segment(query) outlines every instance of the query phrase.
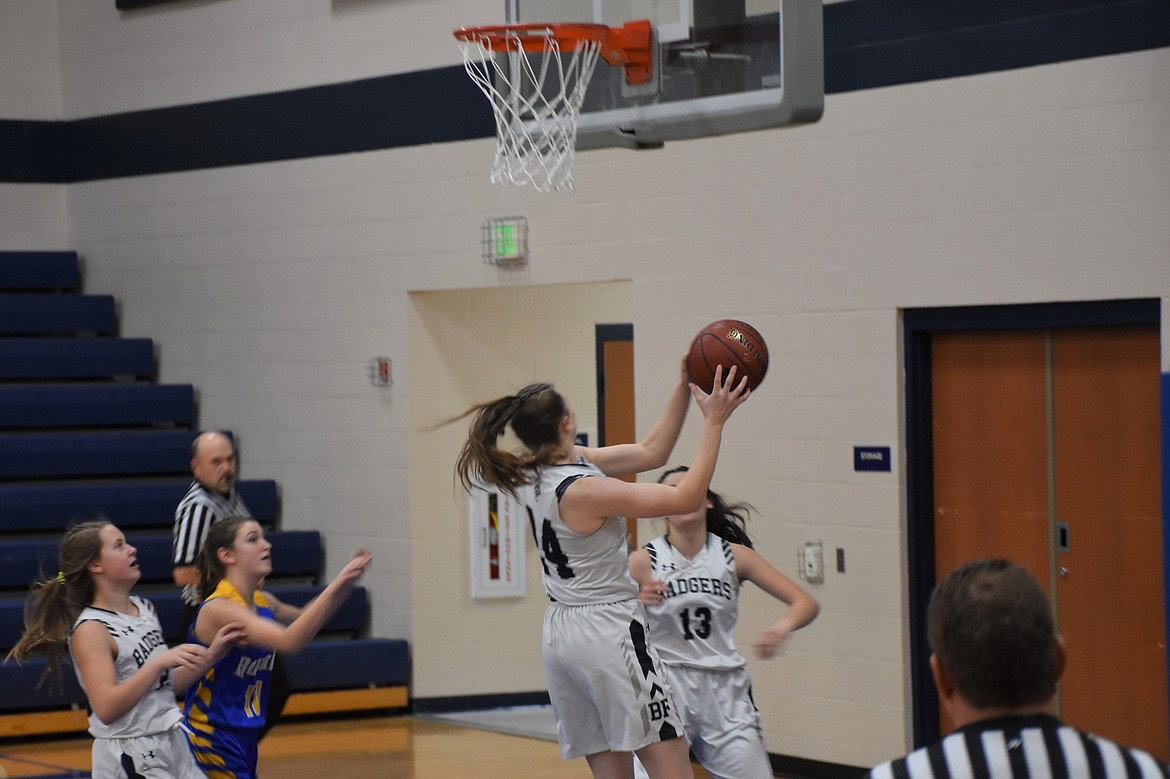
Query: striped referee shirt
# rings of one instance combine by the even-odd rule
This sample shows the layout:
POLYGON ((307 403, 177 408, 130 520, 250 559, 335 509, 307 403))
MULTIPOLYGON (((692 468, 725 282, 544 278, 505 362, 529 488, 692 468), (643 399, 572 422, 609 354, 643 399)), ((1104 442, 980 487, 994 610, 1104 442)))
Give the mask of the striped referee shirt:
MULTIPOLYGON (((172 563, 176 567, 194 565, 197 553, 206 539, 208 531, 212 524, 223 519, 236 516, 252 517, 251 513, 234 488, 226 495, 206 488, 196 479, 191 485, 176 509, 173 531, 172 563)), ((185 603, 195 605, 200 601, 194 585, 187 585, 182 592, 185 603)))
POLYGON ((1047 714, 996 718, 973 723, 950 734, 937 743, 920 749, 902 758, 881 764, 870 771, 867 779, 1169 779, 1170 767, 1145 752, 1120 746, 1106 739, 1076 729, 1047 714))

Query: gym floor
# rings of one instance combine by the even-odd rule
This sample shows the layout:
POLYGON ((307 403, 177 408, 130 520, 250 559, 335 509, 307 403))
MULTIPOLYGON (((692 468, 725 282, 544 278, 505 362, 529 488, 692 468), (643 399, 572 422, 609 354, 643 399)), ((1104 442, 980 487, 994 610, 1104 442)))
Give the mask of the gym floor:
MULTIPOLYGON (((487 779, 584 779, 591 777, 585 760, 562 761, 556 743, 542 737, 521 736, 417 718, 380 716, 376 717, 283 722, 261 742, 259 772, 263 776, 343 777, 347 779, 383 779, 389 775, 406 779, 464 779, 469 776, 487 779)), ((34 777, 41 779, 89 777, 91 738, 84 737, 31 742, 0 742, 0 777, 34 777)), ((706 776, 697 768, 695 776, 706 776)))

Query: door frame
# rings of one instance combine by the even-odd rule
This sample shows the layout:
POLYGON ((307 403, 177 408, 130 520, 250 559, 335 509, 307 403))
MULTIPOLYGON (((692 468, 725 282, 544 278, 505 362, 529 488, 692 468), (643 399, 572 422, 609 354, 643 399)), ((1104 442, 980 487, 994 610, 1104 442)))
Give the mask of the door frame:
MULTIPOLYGON (((905 365, 908 619, 911 672, 911 717, 915 748, 939 740, 939 706, 929 666, 930 649, 926 633, 926 611, 935 583, 932 405, 930 344, 933 333, 952 331, 1056 329, 1160 324, 1160 299, 1138 299, 1083 302, 905 309, 902 313, 905 365)), ((1163 577, 1167 608, 1170 612, 1170 533, 1166 529, 1170 503, 1170 374, 1162 373, 1163 577)), ((1170 639, 1170 615, 1167 617, 1167 632, 1170 639)))

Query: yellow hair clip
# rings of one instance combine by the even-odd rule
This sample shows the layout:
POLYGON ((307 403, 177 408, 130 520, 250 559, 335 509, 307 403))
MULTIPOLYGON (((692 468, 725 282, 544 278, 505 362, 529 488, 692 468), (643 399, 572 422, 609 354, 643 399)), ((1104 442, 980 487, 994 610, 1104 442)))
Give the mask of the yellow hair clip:
POLYGON ((63 571, 59 571, 56 577, 57 582, 62 585, 66 585, 66 577, 63 571))

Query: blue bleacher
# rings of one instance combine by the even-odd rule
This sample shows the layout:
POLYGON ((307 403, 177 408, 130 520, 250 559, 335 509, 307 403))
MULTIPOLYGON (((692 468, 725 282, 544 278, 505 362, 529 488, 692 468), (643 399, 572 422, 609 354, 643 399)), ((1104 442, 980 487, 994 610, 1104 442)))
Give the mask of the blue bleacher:
MULTIPOLYGON (((136 593, 153 601, 169 643, 179 642, 181 594, 172 579, 170 532, 175 508, 190 484, 190 445, 197 434, 194 387, 156 385, 154 343, 148 338, 118 338, 114 297, 79 294, 78 258, 74 252, 0 252, 0 657, 22 634, 24 598, 31 580, 56 573, 59 535, 70 521, 104 515, 121 528, 137 550, 142 576, 136 593)), ((302 714, 406 706, 410 670, 407 641, 368 637, 369 592, 359 585, 304 652, 288 660, 294 691, 289 710, 302 714)), ((38 686, 46 661, 35 659, 24 664, 0 663, 0 734, 70 732, 85 726, 72 716, 64 725, 59 714, 84 709, 87 702, 67 664, 60 685, 38 686)), ((318 531, 271 531, 274 570, 265 587, 283 601, 300 606, 321 592, 322 544, 318 531)), ((241 480, 238 490, 254 516, 269 528, 279 524, 279 498, 274 480, 241 480)))
POLYGON ((92 379, 120 377, 149 378, 155 374, 154 345, 152 339, 136 338, 32 338, 0 337, 0 380, 92 379))
POLYGON ((409 685, 410 666, 408 641, 398 639, 370 639, 323 640, 313 641, 298 655, 288 657, 285 664, 294 690, 303 691, 334 689, 360 689, 364 687, 387 687, 409 685))
POLYGON ((71 665, 65 661, 60 683, 50 680, 41 683, 48 661, 42 657, 34 657, 20 664, 11 661, 0 664, 0 689, 4 689, 4 694, 0 699, 0 712, 30 709, 51 709, 77 707, 84 710, 88 704, 71 665))
POLYGON ((88 295, 0 294, 0 332, 11 335, 82 333, 112 334, 116 326, 114 297, 106 295, 88 295))
MULTIPOLYGON (((0 590, 19 590, 38 577, 55 574, 58 564, 58 539, 17 539, 7 540, 0 544, 0 590)), ((298 578, 315 579, 320 575, 321 561, 321 540, 318 531, 274 531, 267 534, 273 548, 273 576, 278 578, 298 578)), ((136 534, 127 532, 127 541, 138 550, 138 560, 141 573, 140 584, 171 582, 173 567, 171 563, 172 539, 169 533, 136 534)))
POLYGON ((190 474, 190 445, 199 432, 188 430, 161 430, 84 431, 0 433, 0 479, 38 479, 68 477, 76 478, 139 475, 190 474))
MULTIPOLYGON (((128 533, 139 527, 167 527, 173 520, 175 508, 191 483, 190 474, 182 477, 148 481, 90 482, 44 485, 0 485, 0 533, 58 532, 71 520, 102 514, 128 533)), ((278 498, 276 481, 270 480, 241 480, 237 485, 238 492, 255 518, 265 525, 273 526, 278 514, 278 498)))
POLYGON ((159 425, 189 426, 194 420, 194 388, 190 385, 165 385, 134 383, 65 383, 0 385, 0 429, 51 428, 69 428, 159 425))
POLYGON ((68 251, 24 251, 22 252, 0 252, 0 289, 51 289, 76 290, 79 284, 78 258, 76 252, 68 251))

